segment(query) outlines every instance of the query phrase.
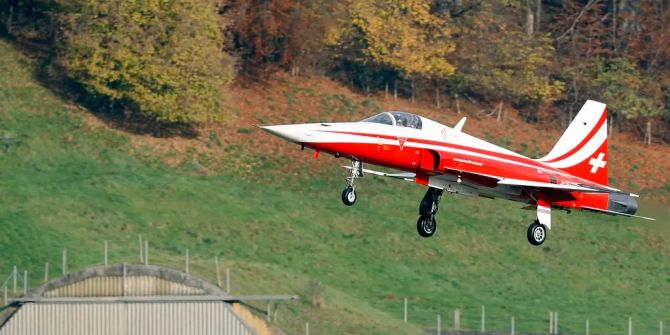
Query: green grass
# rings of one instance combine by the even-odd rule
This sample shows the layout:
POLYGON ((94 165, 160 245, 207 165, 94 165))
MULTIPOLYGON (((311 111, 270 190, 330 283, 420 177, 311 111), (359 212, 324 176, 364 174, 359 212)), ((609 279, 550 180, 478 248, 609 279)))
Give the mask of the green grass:
MULTIPOLYGON (((110 240, 111 262, 137 261, 138 234, 150 241, 151 262, 182 268, 186 247, 192 256, 192 272, 213 281, 213 257, 218 256, 233 273, 233 293, 296 293, 303 296, 302 301, 280 303, 277 323, 291 333, 300 333, 305 322, 310 322, 310 329, 317 334, 358 334, 421 333, 421 329, 433 326, 437 313, 443 316, 443 328, 451 327, 453 309, 461 308, 463 329, 478 329, 480 305, 486 305, 488 330, 509 330, 509 318, 514 315, 518 332, 542 332, 548 328, 548 311, 558 311, 562 332, 582 332, 585 319, 589 317, 592 333, 624 333, 629 315, 633 317, 635 334, 657 334, 658 320, 670 321, 670 244, 667 218, 653 223, 580 213, 555 215, 549 239, 542 247, 531 247, 525 239, 525 230, 535 213, 519 209, 519 204, 503 201, 444 196, 436 236, 427 240, 417 236, 414 225, 423 188, 411 183, 370 178, 361 179, 358 204, 348 209, 339 200, 343 179, 336 162, 316 178, 279 176, 273 172, 273 164, 291 164, 279 156, 254 178, 243 178, 228 170, 213 176, 198 176, 186 165, 179 169, 169 168, 137 149, 131 154, 129 139, 112 130, 94 128, 83 121, 84 111, 69 105, 31 79, 31 64, 4 42, 0 42, 0 132, 19 141, 0 149, 0 280, 10 273, 12 266, 31 271, 30 283, 40 282, 45 261, 51 264, 51 274, 60 273, 60 254, 67 247, 71 271, 102 262, 102 240, 110 240), (402 298, 409 297, 409 325, 402 325, 402 298), (325 302, 320 308, 312 305, 310 296, 316 295, 325 302)), ((249 136, 267 136, 256 131, 249 136)))

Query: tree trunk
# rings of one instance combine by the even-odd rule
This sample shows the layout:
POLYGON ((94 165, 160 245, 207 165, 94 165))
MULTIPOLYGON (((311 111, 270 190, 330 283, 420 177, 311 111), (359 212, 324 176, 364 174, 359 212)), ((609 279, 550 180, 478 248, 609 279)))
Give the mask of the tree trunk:
POLYGON ((411 103, 414 103, 415 101, 415 92, 414 79, 412 79, 410 85, 411 83, 411 103))
POLYGON ((396 102, 398 98, 397 89, 397 84, 394 80, 394 99, 396 102))
POLYGON ((610 117, 608 123, 609 121, 608 138, 610 138, 611 139, 613 134, 614 124, 614 116, 610 117))
POLYGON ((436 99, 436 106, 439 110, 441 107, 440 94, 440 90, 438 85, 435 89, 436 99))
POLYGON ((646 129, 646 144, 649 145, 651 144, 652 140, 652 136, 651 132, 652 124, 651 120, 647 120, 646 129))
POLYGON ((499 122, 502 120, 503 104, 503 103, 504 102, 500 101, 496 109, 497 109, 497 114, 496 121, 499 122))
POLYGON ((528 36, 532 36, 534 33, 534 16, 530 2, 530 0, 526 0, 526 32, 528 36))
POLYGON ((617 18, 617 2, 616 0, 612 0, 612 11, 613 15, 612 32, 612 44, 615 54, 617 49, 616 40, 617 18))
POLYGON ((53 42, 55 34, 55 30, 56 26, 54 16, 56 15, 55 10, 52 6, 52 9, 48 12, 49 18, 49 24, 48 37, 48 41, 53 42))
POLYGON ((389 90, 388 83, 387 81, 385 84, 385 99, 388 99, 389 90))
POLYGON ((13 11, 13 6, 10 5, 9 10, 8 16, 6 24, 6 30, 9 35, 13 34, 12 33, 12 29, 13 11))
POLYGON ((535 33, 539 33, 541 29, 541 18, 542 4, 542 0, 536 0, 536 12, 534 20, 535 20, 535 33))
POLYGON ((456 100, 456 105, 457 111, 457 115, 460 115, 461 113, 460 105, 460 101, 457 97, 456 100))

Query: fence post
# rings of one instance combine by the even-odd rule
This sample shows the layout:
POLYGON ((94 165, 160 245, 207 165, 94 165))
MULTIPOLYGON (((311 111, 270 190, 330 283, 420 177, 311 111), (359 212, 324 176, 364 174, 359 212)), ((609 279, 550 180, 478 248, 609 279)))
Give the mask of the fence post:
POLYGON ((104 240, 104 265, 108 265, 108 241, 106 240, 104 240))
POLYGON ((24 270, 24 276, 23 280, 24 288, 23 292, 24 296, 27 294, 28 286, 28 271, 26 270, 24 270))
POLYGON ((455 309, 454 312, 454 329, 455 331, 459 331, 460 329, 460 309, 455 309))
POLYGON ((305 325, 305 335, 309 335, 309 322, 306 322, 305 325))
POLYGON ((663 321, 659 321, 659 334, 662 335, 663 335, 663 321))
POLYGON ((215 266, 217 282, 218 287, 222 287, 222 283, 220 271, 219 266, 218 258, 219 257, 215 256, 215 266))
POLYGON ((228 268, 226 268, 226 291, 229 295, 230 293, 230 269, 228 268))
POLYGON ((437 334, 440 335, 441 335, 441 317, 439 313, 437 316, 437 334))
POLYGON ((144 240, 144 264, 147 265, 149 264, 149 247, 148 240, 144 240))
POLYGON ((48 282, 49 274, 49 263, 47 262, 45 263, 44 278, 44 282, 48 282))
POLYGON ((66 273, 67 275, 67 249, 65 248, 63 249, 62 260, 62 273, 63 277, 66 273))
POLYGON ((511 318, 511 335, 515 335, 515 319, 513 315, 511 318))
POLYGON ((3 288, 3 306, 7 305, 8 303, 8 296, 7 287, 6 284, 3 288))
POLYGON ((266 309, 266 318, 269 323, 271 320, 271 305, 272 304, 268 303, 266 309))
POLYGON ((13 268, 12 272, 13 280, 13 293, 16 293, 17 289, 17 269, 16 264, 13 268))
POLYGON ((589 321, 590 320, 586 319, 586 335, 589 335, 590 331, 590 328, 589 321))
POLYGON ((554 312, 554 334, 558 334, 558 312, 554 312))
POLYGON ((139 253, 140 263, 144 263, 143 254, 143 247, 142 236, 141 233, 138 237, 139 247, 139 253))
POLYGON ((188 275, 189 273, 189 250, 190 249, 186 248, 185 266, 185 271, 188 275))
POLYGON ((632 317, 629 316, 628 323, 628 335, 632 335, 632 317))
POLYGON ((407 323, 408 319, 408 311, 407 313, 408 305, 408 300, 406 296, 404 299, 404 306, 403 319, 404 323, 407 323))
POLYGON ((122 296, 126 296, 127 292, 127 269, 125 261, 122 265, 122 296))
POLYGON ((549 314, 549 333, 550 335, 553 334, 553 312, 550 311, 549 314))
POLYGON ((484 332, 485 330, 485 307, 483 304, 481 307, 481 331, 484 332))

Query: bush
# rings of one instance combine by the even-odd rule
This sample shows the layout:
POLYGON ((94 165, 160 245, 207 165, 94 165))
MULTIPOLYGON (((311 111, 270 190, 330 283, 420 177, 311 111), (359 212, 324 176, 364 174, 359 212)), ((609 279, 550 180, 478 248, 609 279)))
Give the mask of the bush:
POLYGON ((222 51, 224 22, 218 14, 216 4, 211 0, 141 1, 117 1, 61 0, 58 17, 61 27, 58 60, 71 78, 83 84, 89 93, 103 96, 114 102, 136 107, 141 113, 161 121, 189 123, 223 119, 225 115, 221 109, 221 102, 227 100, 226 87, 233 79, 235 74, 233 58, 222 51))

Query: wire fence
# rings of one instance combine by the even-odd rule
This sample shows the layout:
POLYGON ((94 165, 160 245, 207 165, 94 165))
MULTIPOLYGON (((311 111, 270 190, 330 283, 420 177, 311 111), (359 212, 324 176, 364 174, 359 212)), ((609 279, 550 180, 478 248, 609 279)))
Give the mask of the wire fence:
MULTIPOLYGON (((663 320, 651 321, 648 317, 636 323, 632 316, 622 316, 619 324, 612 324, 611 320, 606 321, 601 317, 592 318, 586 317, 580 318, 573 315, 569 312, 561 313, 554 311, 529 315, 515 315, 497 310, 492 310, 484 305, 460 307, 446 305, 442 308, 443 312, 434 314, 434 324, 430 324, 420 321, 428 334, 455 335, 500 334, 523 335, 541 334, 590 335, 623 334, 627 335, 640 334, 664 334, 664 326, 668 324, 663 320), (566 316, 566 321, 561 321, 561 315, 566 316)), ((402 306, 402 318, 405 323, 412 323, 413 312, 412 303, 405 297, 402 306)))
MULTIPOLYGON (((410 297, 405 297, 402 301, 400 318, 403 322, 422 326, 428 334, 453 335, 499 334, 524 335, 537 334, 596 335, 616 334, 620 335, 655 334, 664 335, 664 327, 667 323, 663 320, 653 321, 649 319, 637 320, 630 316, 621 316, 621 322, 613 325, 610 318, 584 316, 576 317, 569 312, 548 311, 529 315, 515 315, 503 310, 490 308, 484 305, 459 306, 444 304, 439 312, 433 311, 410 297), (432 314, 434 322, 428 323, 424 320, 429 319, 432 314)), ((68 248, 63 248, 58 261, 53 263, 46 262, 42 271, 30 271, 13 266, 4 280, 0 286, 2 293, 2 306, 6 306, 12 299, 26 294, 30 289, 41 285, 54 278, 95 265, 108 265, 115 261, 118 263, 136 260, 140 264, 160 265, 182 270, 186 273, 195 275, 216 284, 230 294, 233 287, 233 270, 230 263, 225 264, 216 254, 212 260, 204 261, 200 259, 195 263, 189 247, 171 251, 180 253, 181 257, 151 257, 150 241, 139 235, 135 242, 124 239, 102 241, 99 256, 87 255, 86 259, 100 259, 85 266, 80 261, 72 267, 68 248), (135 245, 137 249, 124 247, 130 243, 135 245)), ((269 303, 265 311, 267 321, 272 320, 272 307, 269 303)), ((304 333, 309 334, 311 325, 307 321, 304 326, 304 333)))

